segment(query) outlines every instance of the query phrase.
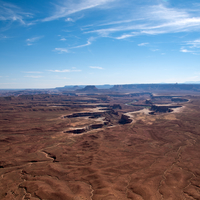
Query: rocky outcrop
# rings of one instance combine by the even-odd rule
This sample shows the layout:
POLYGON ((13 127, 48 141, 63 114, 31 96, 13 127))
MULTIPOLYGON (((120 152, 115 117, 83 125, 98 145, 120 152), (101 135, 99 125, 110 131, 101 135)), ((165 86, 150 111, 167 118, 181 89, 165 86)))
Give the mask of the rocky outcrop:
POLYGON ((104 125, 105 124, 92 124, 94 125, 90 125, 89 128, 94 129, 102 128, 104 125))
POLYGON ((63 117, 66 118, 70 118, 81 117, 85 117, 89 116, 91 118, 96 118, 101 117, 103 112, 91 112, 93 113, 87 112, 83 112, 81 113, 75 113, 71 115, 65 116, 63 117))
POLYGON ((89 86, 85 86, 85 88, 77 90, 77 91, 90 92, 95 92, 99 90, 93 85, 87 85, 89 86))
POLYGON ((122 114, 120 121, 119 119, 119 124, 127 124, 132 122, 132 118, 131 120, 130 117, 126 115, 122 114))
POLYGON ((151 107, 151 111, 163 113, 171 112, 174 111, 167 106, 160 106, 152 105, 151 107))
POLYGON ((160 106, 152 105, 150 110, 153 111, 148 114, 153 114, 157 112, 162 113, 172 112, 173 110, 173 108, 178 108, 183 106, 178 106, 180 105, 176 106, 171 105, 167 106, 160 106))
POLYGON ((110 123, 106 121, 106 122, 101 123, 97 124, 93 124, 84 128, 80 128, 67 131, 64 133, 69 133, 78 134, 85 133, 83 132, 89 131, 93 129, 97 129, 102 128, 110 123))
POLYGON ((77 129, 66 131, 66 133, 69 133, 80 134, 86 131, 86 129, 82 128, 84 129, 77 129))
POLYGON ((112 109, 122 109, 121 105, 119 104, 114 104, 112 107, 112 109))
POLYGON ((179 103, 180 102, 188 102, 188 99, 176 98, 172 98, 171 101, 179 103))
POLYGON ((64 116, 64 118, 69 118, 84 117, 95 118, 104 117, 106 113, 110 115, 117 115, 118 117, 118 112, 117 112, 112 109, 107 110, 106 108, 106 112, 88 112, 74 113, 70 115, 64 116))
POLYGON ((152 101, 149 99, 148 98, 145 102, 145 104, 152 105, 152 101))

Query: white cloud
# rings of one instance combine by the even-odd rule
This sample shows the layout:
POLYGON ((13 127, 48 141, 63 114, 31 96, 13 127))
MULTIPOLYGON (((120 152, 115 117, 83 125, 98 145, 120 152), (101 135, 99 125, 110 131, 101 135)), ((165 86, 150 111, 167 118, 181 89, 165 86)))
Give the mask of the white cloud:
MULTIPOLYGON (((95 40, 95 38, 94 37, 90 37, 87 41, 87 43, 85 44, 72 47, 68 48, 71 49, 73 49, 80 48, 91 45, 93 43, 91 42, 95 40)), ((60 54, 63 53, 69 53, 69 50, 65 48, 55 48, 54 51, 56 51, 60 53, 60 54)))
POLYGON ((56 51, 61 54, 64 53, 69 53, 69 50, 65 48, 55 48, 54 51, 56 51))
POLYGON ((181 47, 180 52, 187 53, 193 53, 193 51, 183 48, 182 49, 181 47))
POLYGON ((135 36, 135 34, 124 34, 120 36, 115 38, 116 39, 121 40, 119 39, 123 39, 135 36))
POLYGON ((89 41, 88 40, 86 44, 85 44, 73 47, 71 48, 80 48, 91 45, 92 43, 89 41))
MULTIPOLYGON (((103 37, 107 37, 114 33, 119 33, 121 34, 115 39, 123 39, 134 36, 147 34, 150 35, 155 35, 169 33, 187 32, 200 30, 200 14, 195 13, 191 10, 187 10, 174 8, 170 8, 163 4, 158 5, 138 7, 139 10, 131 12, 136 14, 131 16, 127 14, 126 19, 118 21, 112 21, 106 24, 102 24, 103 28, 101 29, 95 29, 94 30, 92 26, 86 33, 96 33, 103 37), (126 33, 129 31, 134 31, 130 33, 126 33), (133 20, 137 18, 139 20, 133 20)), ((134 10, 134 6, 133 7, 134 10)))
POLYGON ((69 16, 71 14, 76 13, 81 11, 90 9, 98 7, 114 1, 116 0, 87 0, 69 1, 65 1, 63 0, 61 4, 59 5, 55 5, 56 10, 53 15, 42 20, 45 21, 50 21, 65 17, 69 16))
POLYGON ((147 7, 145 8, 147 9, 143 10, 147 12, 146 17, 149 17, 149 19, 158 21, 162 20, 166 20, 166 22, 171 21, 171 22, 175 22, 180 20, 185 19, 189 17, 188 13, 185 11, 180 9, 170 8, 169 8, 162 4, 157 4, 159 5, 155 5, 147 7), (158 17, 159 15, 159 19, 158 17))
POLYGON ((71 18, 68 18, 64 20, 67 22, 73 22, 75 21, 71 18))
POLYGON ((2 1, 0 1, 0 21, 8 21, 12 22, 17 21, 22 24, 25 25, 26 25, 25 19, 28 18, 29 18, 33 15, 30 13, 26 13, 21 10, 22 9, 18 7, 13 4, 2 1))
POLYGON ((94 69, 98 69, 102 70, 104 68, 97 66, 90 66, 90 68, 94 69))
POLYGON ((200 39, 196 39, 196 40, 186 42, 187 46, 188 44, 190 48, 200 48, 200 39))
POLYGON ((40 78, 44 76, 36 76, 32 75, 30 76, 25 76, 23 77, 34 78, 40 78))
POLYGON ((55 75, 55 80, 70 80, 72 78, 67 77, 63 77, 58 75, 55 75))
POLYGON ((64 77, 62 78, 58 78, 60 79, 62 79, 67 80, 65 79, 69 79, 71 78, 64 77))
POLYGON ((27 45, 30 46, 32 45, 37 41, 44 37, 45 36, 37 36, 39 37, 35 37, 26 39, 27 45))
POLYGON ((70 70, 66 69, 64 70, 49 70, 47 71, 53 72, 57 72, 61 73, 66 72, 70 72, 70 70))
POLYGON ((66 41, 66 38, 61 38, 60 41, 66 41))
POLYGON ((149 44, 150 43, 142 43, 138 44, 138 46, 145 46, 149 44))
POLYGON ((181 50, 179 51, 186 53, 192 53, 194 55, 200 55, 200 49, 199 51, 200 45, 200 39, 195 39, 197 40, 187 41, 186 41, 184 46, 187 46, 185 47, 181 47, 181 50))
POLYGON ((49 70, 47 71, 59 73, 74 72, 80 72, 82 70, 75 70, 65 69, 63 70, 49 70))
POLYGON ((106 26, 110 25, 123 24, 129 23, 142 20, 144 18, 141 18, 137 17, 139 18, 129 19, 122 20, 116 21, 111 21, 113 22, 104 23, 97 26, 106 26))
POLYGON ((39 74, 44 72, 36 71, 26 71, 22 73, 35 74, 39 74))
POLYGON ((91 45, 92 43, 92 41, 96 40, 94 39, 96 38, 92 37, 88 39, 87 43, 82 45, 71 47, 71 49, 78 48, 80 48, 91 45))

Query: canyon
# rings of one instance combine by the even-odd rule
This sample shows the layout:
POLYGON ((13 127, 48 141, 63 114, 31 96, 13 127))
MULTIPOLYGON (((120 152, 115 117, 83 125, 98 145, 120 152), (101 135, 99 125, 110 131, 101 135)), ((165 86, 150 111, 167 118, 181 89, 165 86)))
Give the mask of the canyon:
POLYGON ((64 200, 124 200, 128 199, 139 200, 155 200, 166 199, 181 200, 200 199, 200 160, 199 156, 200 142, 200 97, 197 92, 176 92, 164 91, 160 92, 150 91, 116 91, 105 90, 100 92, 97 88, 89 87, 71 91, 74 95, 64 94, 20 94, 12 96, 4 96, 0 98, 0 147, 1 151, 0 162, 0 200, 17 200, 28 199, 32 200, 43 199, 53 200, 57 199, 64 200))

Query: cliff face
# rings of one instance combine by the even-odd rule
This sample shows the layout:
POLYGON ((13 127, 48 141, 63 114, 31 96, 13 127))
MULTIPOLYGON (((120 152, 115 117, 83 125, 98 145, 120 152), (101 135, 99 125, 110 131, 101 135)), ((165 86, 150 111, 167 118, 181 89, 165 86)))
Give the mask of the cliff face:
POLYGON ((65 132, 67 133, 80 134, 86 131, 86 129, 82 128, 84 129, 76 129, 68 131, 65 132))
POLYGON ((168 112, 172 112, 172 108, 171 110, 168 106, 160 106, 152 105, 151 108, 152 111, 157 112, 164 113, 168 112))
POLYGON ((119 121, 120 124, 127 124, 132 122, 133 121, 129 118, 131 117, 125 116, 127 115, 122 114, 121 119, 119 121))
POLYGON ((114 109, 122 109, 122 108, 120 104, 115 104, 111 107, 114 109))
POLYGON ((148 98, 145 102, 145 104, 147 104, 152 105, 152 101, 149 99, 148 98))
POLYGON ((85 88, 77 90, 80 91, 90 91, 88 92, 94 91, 98 91, 98 89, 93 85, 88 85, 90 86, 85 86, 85 88))

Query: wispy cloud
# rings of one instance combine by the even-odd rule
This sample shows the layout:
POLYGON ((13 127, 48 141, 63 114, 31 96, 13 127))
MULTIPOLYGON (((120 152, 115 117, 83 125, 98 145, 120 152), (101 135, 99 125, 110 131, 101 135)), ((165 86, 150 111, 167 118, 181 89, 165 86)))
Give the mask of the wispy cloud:
POLYGON ((191 48, 200 48, 200 39, 198 39, 191 41, 187 41, 186 44, 191 48))
POLYGON ((85 44, 72 47, 71 48, 71 49, 76 48, 80 48, 91 45, 92 43, 89 41, 88 40, 86 44, 85 44))
POLYGON ((32 45, 39 40, 45 36, 37 36, 39 37, 35 37, 26 39, 27 45, 30 46, 32 45))
POLYGON ((135 34, 124 34, 120 36, 115 38, 116 39, 120 40, 123 39, 129 38, 135 36, 135 34))
POLYGON ((0 21, 8 21, 12 22, 17 21, 22 24, 24 25, 26 24, 25 19, 29 18, 33 15, 31 13, 27 13, 22 11, 21 8, 18 7, 13 4, 2 1, 0 1, 0 21))
POLYGON ((85 33, 96 33, 102 37, 109 37, 113 34, 119 33, 120 35, 114 38, 119 39, 124 39, 129 37, 133 37, 139 35, 155 35, 169 33, 187 32, 200 30, 200 15, 196 11, 195 13, 191 10, 172 8, 167 7, 165 4, 158 4, 160 5, 146 6, 142 7, 138 7, 138 10, 135 15, 129 16, 131 15, 126 15, 126 19, 123 20, 110 22, 106 24, 103 24, 101 29, 94 29, 92 26, 91 29, 86 31, 85 33), (131 20, 133 19, 139 19, 137 20, 131 20))
POLYGON ((4 40, 10 38, 8 36, 1 34, 0 35, 0 40, 4 40))
POLYGON ((87 43, 85 44, 72 47, 70 48, 72 49, 76 48, 80 48, 91 45, 92 43, 96 38, 92 37, 90 37, 87 41, 87 43))
POLYGON ((62 77, 58 77, 59 81, 61 79, 68 80, 66 79, 70 80, 72 78, 62 77))
POLYGON ((180 50, 180 52, 187 53, 191 53, 195 52, 182 47, 180 50))
POLYGON ((44 72, 38 71, 25 71, 22 73, 35 74, 39 74, 44 72))
POLYGON ((98 69, 102 70, 104 68, 97 66, 90 66, 90 68, 94 69, 98 69))
POLYGON ((141 43, 139 44, 137 45, 139 46, 146 46, 150 43, 141 43))
POLYGON ((73 22, 73 23, 77 21, 78 20, 82 19, 84 16, 84 14, 81 14, 79 17, 78 15, 73 17, 74 18, 68 17, 64 20, 66 21, 64 22, 73 22))
POLYGON ((97 38, 91 37, 87 40, 87 43, 85 44, 72 47, 68 48, 68 49, 66 48, 55 48, 54 51, 56 51, 61 54, 64 53, 70 53, 69 48, 70 49, 82 48, 88 46, 92 44, 92 40, 93 41, 97 38))
POLYGON ((68 18, 65 19, 66 22, 74 22, 74 20, 73 19, 68 17, 68 18))
POLYGON ((69 53, 69 50, 65 48, 56 48, 53 50, 61 54, 64 53, 69 53))
POLYGON ((116 0, 94 0, 96 1, 91 0, 87 0, 69 1, 65 1, 63 0, 61 4, 60 5, 56 4, 55 7, 56 10, 53 15, 42 20, 45 21, 50 21, 65 17, 70 16, 68 15, 72 14, 86 10, 98 7, 114 1, 116 0))
POLYGON ((75 70, 65 69, 63 70, 48 70, 48 71, 57 73, 61 73, 72 72, 80 72, 82 70, 75 70))
POLYGON ((58 40, 62 41, 66 41, 66 38, 63 36, 59 35, 57 36, 61 39, 58 40))
POLYGON ((152 49, 150 50, 154 52, 159 51, 159 49, 152 49))
POLYGON ((31 76, 27 75, 29 76, 25 76, 23 77, 34 78, 42 78, 44 76, 39 76, 29 75, 31 76))
POLYGON ((195 39, 197 40, 188 41, 184 42, 184 46, 181 47, 180 52, 187 53, 192 53, 194 55, 199 55, 200 53, 200 39, 195 39))

